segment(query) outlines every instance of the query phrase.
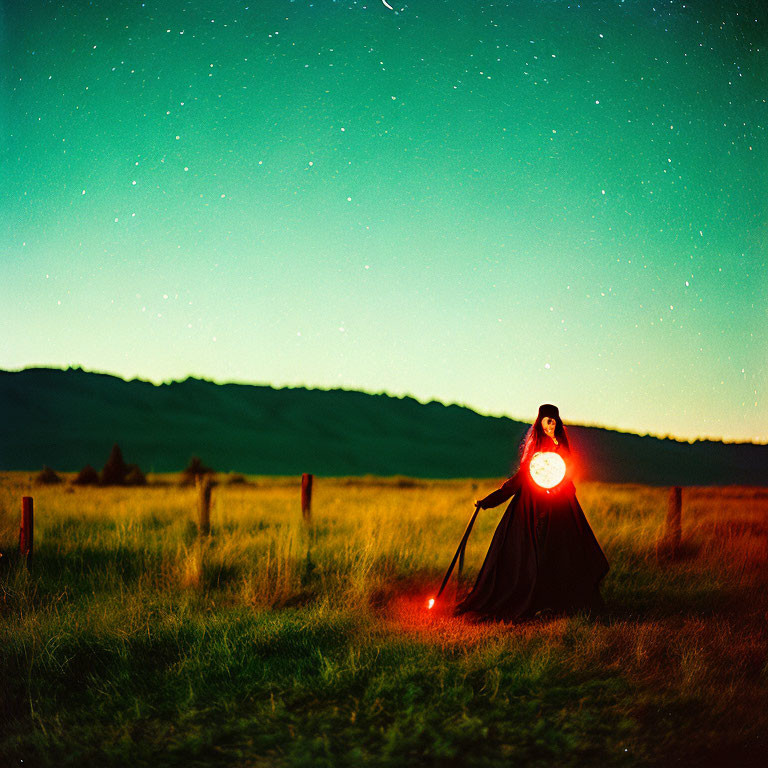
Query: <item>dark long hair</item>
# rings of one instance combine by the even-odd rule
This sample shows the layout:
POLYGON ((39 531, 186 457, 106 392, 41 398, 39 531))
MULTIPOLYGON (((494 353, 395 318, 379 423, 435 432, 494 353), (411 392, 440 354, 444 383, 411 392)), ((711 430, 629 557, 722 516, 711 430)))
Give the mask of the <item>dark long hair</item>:
POLYGON ((549 416, 556 420, 555 433, 555 438, 570 454, 570 447, 566 431, 556 406, 549 404, 544 404, 539 407, 539 411, 536 420, 527 432, 520 448, 520 467, 528 463, 536 452, 541 450, 547 437, 542 426, 542 418, 549 416))

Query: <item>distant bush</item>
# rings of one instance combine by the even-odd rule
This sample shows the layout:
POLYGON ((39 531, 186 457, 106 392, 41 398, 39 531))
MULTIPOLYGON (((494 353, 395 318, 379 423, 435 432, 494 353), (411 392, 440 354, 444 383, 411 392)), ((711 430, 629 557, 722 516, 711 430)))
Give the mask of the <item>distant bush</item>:
POLYGON ((128 465, 123 458, 122 452, 117 443, 115 443, 108 459, 101 471, 99 475, 99 483, 106 486, 119 485, 146 485, 146 477, 136 464, 132 464, 128 465))
POLYGON ((404 475, 380 476, 369 474, 359 476, 349 476, 339 478, 335 481, 342 485, 368 487, 379 487, 388 488, 392 487, 407 488, 413 488, 425 486, 425 481, 404 475))
POLYGON ((99 473, 89 464, 82 468, 72 482, 77 485, 97 485, 99 481, 99 473))
POLYGON ((111 451, 110 456, 100 472, 99 479, 101 485, 123 485, 128 471, 128 467, 123 458, 122 452, 117 443, 115 443, 111 451))
POLYGON ((148 484, 144 474, 136 464, 132 464, 128 466, 128 470, 124 480, 124 485, 137 486, 142 486, 148 484))
POLYGON ((246 484, 248 482, 244 475, 236 473, 231 473, 227 479, 227 484, 231 485, 246 484))
POLYGON ((36 477, 34 482, 38 485, 49 485, 61 483, 62 479, 56 472, 49 467, 44 465, 43 469, 36 477))
POLYGON ((194 485, 197 477, 202 477, 202 476, 215 473, 212 469, 204 465, 199 457, 193 456, 190 460, 188 466, 181 472, 180 483, 182 485, 194 485))
POLYGON ((396 475, 391 477, 391 483, 396 487, 405 488, 409 488, 418 487, 424 484, 413 478, 400 475, 396 475))

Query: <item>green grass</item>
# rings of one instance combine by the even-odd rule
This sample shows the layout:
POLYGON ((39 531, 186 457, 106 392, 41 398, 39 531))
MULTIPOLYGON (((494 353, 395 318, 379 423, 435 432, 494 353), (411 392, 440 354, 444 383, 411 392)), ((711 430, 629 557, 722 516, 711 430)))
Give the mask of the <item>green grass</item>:
MULTIPOLYGON (((0 482, 0 765, 136 765, 417 766, 529 766, 757 765, 764 750, 768 713, 767 635, 768 493, 753 489, 686 489, 682 555, 673 561, 656 556, 666 510, 666 490, 639 486, 580 485, 579 498, 612 566, 602 588, 608 611, 599 619, 578 616, 513 624, 477 624, 425 609, 425 600, 434 593, 477 498, 494 487, 486 481, 316 480, 313 527, 302 524, 296 478, 256 478, 256 485, 214 488, 211 539, 200 546, 194 529, 195 491, 166 483, 131 489, 32 487, 24 473, 5 473, 0 482), (35 556, 28 570, 17 556, 20 496, 35 496, 35 556)), ((482 512, 466 554, 469 577, 477 571, 502 508, 482 512)))

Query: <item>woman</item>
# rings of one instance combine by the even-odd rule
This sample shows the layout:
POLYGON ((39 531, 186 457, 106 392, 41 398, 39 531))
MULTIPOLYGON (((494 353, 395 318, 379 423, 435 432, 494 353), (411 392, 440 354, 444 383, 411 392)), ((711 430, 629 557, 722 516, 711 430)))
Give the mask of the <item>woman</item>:
POLYGON ((547 611, 558 613, 580 610, 596 610, 603 607, 598 585, 610 567, 577 500, 571 479, 572 463, 567 436, 557 406, 545 404, 540 406, 536 421, 527 434, 519 470, 498 489, 475 503, 482 509, 492 508, 513 497, 498 526, 473 588, 457 607, 456 614, 471 613, 504 619, 526 618, 547 611), (564 478, 551 489, 542 488, 530 475, 531 461, 538 453, 555 452, 565 461, 566 471, 564 478))

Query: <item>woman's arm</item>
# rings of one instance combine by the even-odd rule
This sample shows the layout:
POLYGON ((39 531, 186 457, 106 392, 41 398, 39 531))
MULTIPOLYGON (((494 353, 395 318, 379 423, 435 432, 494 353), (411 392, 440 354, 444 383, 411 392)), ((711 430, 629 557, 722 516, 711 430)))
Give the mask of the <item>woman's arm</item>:
POLYGON ((475 503, 483 509, 487 509, 495 507, 503 503, 512 497, 521 487, 523 472, 521 468, 517 473, 503 483, 501 487, 484 498, 475 503))

